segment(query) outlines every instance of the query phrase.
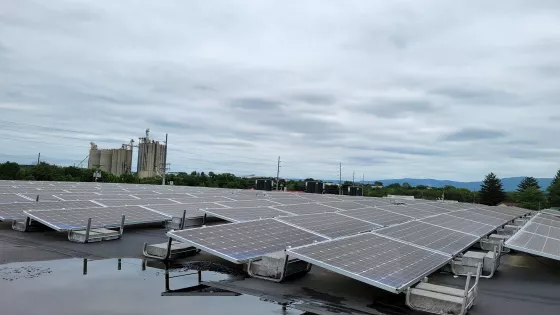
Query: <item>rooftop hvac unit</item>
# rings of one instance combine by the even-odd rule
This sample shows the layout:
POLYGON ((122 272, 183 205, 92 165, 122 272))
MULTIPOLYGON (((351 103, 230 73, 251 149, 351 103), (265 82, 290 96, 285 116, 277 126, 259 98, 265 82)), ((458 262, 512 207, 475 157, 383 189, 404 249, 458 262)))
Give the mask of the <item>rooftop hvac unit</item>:
POLYGON ((256 185, 256 190, 272 191, 272 180, 268 179, 258 179, 255 181, 256 185))
POLYGON ((348 189, 348 195, 353 196, 362 196, 363 192, 363 188, 358 186, 349 186, 348 189))

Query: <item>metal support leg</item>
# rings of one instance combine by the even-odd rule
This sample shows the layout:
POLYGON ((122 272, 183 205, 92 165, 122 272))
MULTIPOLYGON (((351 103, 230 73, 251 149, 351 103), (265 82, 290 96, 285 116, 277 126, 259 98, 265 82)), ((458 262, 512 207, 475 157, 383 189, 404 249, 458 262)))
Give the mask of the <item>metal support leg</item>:
POLYGON ((90 218, 88 218, 88 221, 86 230, 85 235, 85 239, 84 243, 87 243, 89 239, 89 236, 91 228, 91 223, 92 219, 90 218))
POLYGON ((171 248, 172 242, 172 238, 170 238, 168 239, 166 255, 164 258, 164 260, 168 260, 171 254, 171 248))
POLYGON ((83 275, 87 275, 88 261, 85 257, 83 260, 83 275))
POLYGON ((126 215, 122 215, 121 223, 119 231, 119 238, 121 238, 124 232, 125 216, 126 215))
POLYGON ((205 213, 202 220, 202 225, 204 226, 206 223, 207 218, 207 214, 205 213))
POLYGON ((185 209, 183 212, 182 218, 180 226, 180 230, 183 230, 185 226, 186 214, 187 210, 185 209))

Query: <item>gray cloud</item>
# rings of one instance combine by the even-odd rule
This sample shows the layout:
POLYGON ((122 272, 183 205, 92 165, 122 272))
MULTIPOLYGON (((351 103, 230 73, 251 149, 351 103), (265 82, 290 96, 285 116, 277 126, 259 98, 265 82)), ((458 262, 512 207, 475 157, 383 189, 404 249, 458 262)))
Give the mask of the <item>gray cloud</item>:
POLYGON ((231 107, 236 108, 234 109, 250 110, 265 111, 278 109, 281 105, 281 103, 277 101, 261 98, 238 98, 240 99, 235 99, 231 101, 231 107))
POLYGON ((364 106, 365 111, 374 115, 385 118, 399 118, 407 115, 430 114, 437 111, 437 107, 428 101, 426 100, 380 100, 364 106))
POLYGON ((443 137, 445 141, 457 141, 455 142, 467 141, 488 140, 500 138, 507 136, 505 133, 500 131, 488 129, 478 128, 467 128, 451 133, 443 137))
POLYGON ((170 0, 154 6, 136 1, 85 0, 81 2, 24 0, 12 2, 0 12, 0 141, 3 156, 27 162, 39 151, 51 161, 70 164, 81 161, 87 154, 90 140, 108 148, 142 136, 148 127, 154 139, 163 141, 166 132, 170 134, 169 162, 174 171, 210 170, 246 174, 275 175, 278 154, 284 162, 281 175, 296 178, 330 178, 338 176, 338 163, 342 161, 344 180, 354 171, 376 179, 406 177, 445 177, 458 180, 480 180, 489 170, 508 177, 522 173, 538 177, 551 176, 557 167, 555 138, 541 136, 560 133, 557 71, 560 46, 555 30, 560 29, 560 17, 556 1, 530 2, 501 0, 460 2, 418 0, 409 3, 360 1, 353 5, 329 0, 311 6, 284 2, 245 2, 222 0, 208 4, 170 0))

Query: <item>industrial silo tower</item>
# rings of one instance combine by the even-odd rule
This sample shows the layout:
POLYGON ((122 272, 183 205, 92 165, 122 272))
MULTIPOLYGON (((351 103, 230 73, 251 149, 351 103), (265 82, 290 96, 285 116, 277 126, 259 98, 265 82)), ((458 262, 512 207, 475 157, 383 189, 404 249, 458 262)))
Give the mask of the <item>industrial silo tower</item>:
POLYGON ((151 177, 161 175, 165 172, 166 164, 166 144, 160 144, 160 142, 150 139, 149 134, 150 130, 146 128, 146 137, 139 138, 138 153, 138 160, 137 169, 139 178, 151 177))

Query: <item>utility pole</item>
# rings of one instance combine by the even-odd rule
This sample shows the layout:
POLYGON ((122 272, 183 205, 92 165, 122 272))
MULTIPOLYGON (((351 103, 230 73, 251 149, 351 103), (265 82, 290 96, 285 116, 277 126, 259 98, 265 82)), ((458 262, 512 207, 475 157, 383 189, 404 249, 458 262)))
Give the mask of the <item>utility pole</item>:
POLYGON ((364 195, 364 182, 365 174, 363 174, 362 177, 362 184, 361 182, 362 186, 361 184, 362 188, 362 198, 364 195))
POLYGON ((166 144, 165 148, 165 152, 163 164, 162 185, 164 185, 166 184, 166 179, 167 161, 168 143, 168 135, 166 132, 166 137, 165 144, 166 144))
POLYGON ((342 172, 342 164, 340 161, 339 166, 339 195, 342 195, 342 180, 341 176, 342 172))
POLYGON ((276 185, 276 191, 280 190, 279 189, 279 178, 280 166, 281 168, 280 163, 281 163, 280 156, 278 158, 277 170, 276 185))
POLYGON ((40 157, 41 153, 39 152, 38 154, 37 165, 41 164, 40 163, 40 157))

